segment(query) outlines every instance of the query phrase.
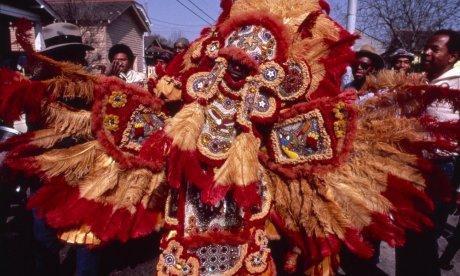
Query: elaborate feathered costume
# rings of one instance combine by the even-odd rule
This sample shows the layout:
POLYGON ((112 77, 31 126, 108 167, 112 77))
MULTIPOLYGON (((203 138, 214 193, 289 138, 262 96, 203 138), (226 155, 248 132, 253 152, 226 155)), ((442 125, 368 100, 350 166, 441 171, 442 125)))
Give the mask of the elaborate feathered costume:
POLYGON ((427 216, 434 206, 425 192, 430 178, 436 177, 436 168, 421 157, 424 152, 440 148, 453 151, 459 131, 458 123, 437 124, 428 118, 421 119, 402 115, 418 113, 436 99, 450 100, 457 110, 459 106, 459 91, 401 84, 386 85, 386 92, 356 107, 354 91, 341 92, 339 87, 341 75, 354 56, 350 49, 354 38, 328 17, 324 10, 328 8, 324 1, 245 0, 241 1, 222 1, 223 12, 215 26, 205 30, 184 54, 177 57, 167 69, 164 76, 153 84, 151 93, 113 78, 89 76, 77 67, 52 61, 33 53, 34 57, 57 67, 58 77, 45 82, 29 81, 2 70, 0 115, 11 121, 24 110, 30 121, 40 123, 43 128, 12 139, 0 146, 10 151, 5 163, 11 168, 42 177, 43 187, 30 199, 29 206, 37 209, 50 225, 60 230, 60 238, 71 243, 94 245, 117 239, 124 241, 146 235, 162 227, 166 230, 161 243, 162 252, 157 267, 159 275, 273 275, 282 268, 275 268, 267 241, 282 235, 290 241, 291 249, 287 254, 285 270, 331 275, 337 264, 337 254, 342 244, 363 258, 373 255, 369 240, 383 240, 394 246, 404 244, 404 229, 419 230, 432 224, 427 216), (181 110, 172 117, 163 102, 179 101, 183 103, 181 110), (76 99, 86 102, 92 109, 74 108, 70 103, 76 99))

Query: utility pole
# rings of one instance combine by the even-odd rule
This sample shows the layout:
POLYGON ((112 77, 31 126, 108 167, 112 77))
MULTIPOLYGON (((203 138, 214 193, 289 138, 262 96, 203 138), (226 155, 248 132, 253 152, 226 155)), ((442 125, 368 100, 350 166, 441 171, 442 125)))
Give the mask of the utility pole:
POLYGON ((357 4, 357 0, 348 0, 347 22, 347 23, 346 27, 348 32, 353 34, 355 32, 356 24, 357 4))

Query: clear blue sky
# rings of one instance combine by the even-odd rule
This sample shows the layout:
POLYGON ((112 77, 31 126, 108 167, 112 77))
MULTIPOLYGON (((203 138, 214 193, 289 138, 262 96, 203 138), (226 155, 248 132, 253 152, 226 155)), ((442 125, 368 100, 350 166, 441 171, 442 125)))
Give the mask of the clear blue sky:
MULTIPOLYGON (((143 0, 138 0, 138 2, 144 5, 148 11, 152 24, 151 28, 153 33, 156 33, 168 38, 175 36, 180 33, 191 40, 197 38, 201 30, 208 24, 202 19, 204 19, 214 24, 214 21, 206 16, 196 7, 191 4, 192 2, 211 17, 211 18, 216 19, 220 13, 220 0, 152 0, 147 1, 143 0), (179 3, 179 1, 181 2, 203 18, 201 19, 179 3)), ((348 0, 330 0, 331 5, 332 7, 334 3, 346 6, 348 0)))

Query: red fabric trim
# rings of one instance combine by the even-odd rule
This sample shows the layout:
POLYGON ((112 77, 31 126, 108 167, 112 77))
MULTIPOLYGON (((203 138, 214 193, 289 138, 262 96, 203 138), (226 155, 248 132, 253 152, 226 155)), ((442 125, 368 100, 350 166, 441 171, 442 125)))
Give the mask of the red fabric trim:
POLYGON ((374 240, 381 240, 387 242, 391 247, 402 246, 405 242, 405 233, 403 229, 395 225, 389 216, 381 213, 372 213, 372 223, 368 226, 363 229, 363 233, 370 238, 374 240))
POLYGON ((374 253, 374 249, 372 245, 367 241, 364 239, 360 231, 354 229, 348 228, 345 234, 344 242, 348 249, 353 253, 362 258, 370 258, 372 257, 374 253))
POLYGON ((250 238, 250 234, 248 230, 243 231, 237 231, 233 232, 221 231, 208 232, 204 235, 194 235, 181 239, 181 242, 187 246, 187 248, 193 248, 202 247, 203 245, 214 244, 220 244, 224 243, 230 245, 239 245, 247 243, 250 238))
POLYGON ((233 193, 233 197, 238 205, 244 208, 248 209, 251 207, 262 204, 261 203, 261 198, 259 194, 259 182, 254 182, 256 183, 251 183, 245 186, 240 186, 234 185, 233 193))
POLYGON ((434 205, 424 192, 417 189, 414 186, 410 181, 405 180, 393 175, 389 174, 387 182, 387 189, 381 194, 390 200, 394 207, 392 214, 396 226, 416 231, 422 231, 423 228, 432 227, 433 225, 427 215, 434 211, 434 205))
POLYGON ((428 116, 423 116, 420 120, 423 126, 435 136, 439 139, 443 138, 445 139, 460 140, 460 121, 454 121, 440 122, 433 118, 428 116))
POLYGON ((46 182, 44 186, 29 200, 28 207, 35 208, 40 216, 44 218, 50 226, 60 229, 66 229, 74 227, 78 227, 84 224, 88 225, 98 238, 105 242, 115 239, 125 242, 129 239, 145 236, 153 232, 158 225, 158 216, 160 212, 156 212, 147 210, 141 205, 136 206, 136 211, 132 214, 126 209, 119 209, 115 210, 111 205, 86 199, 80 197, 79 189, 68 186, 62 178, 53 178, 46 182))
POLYGON ((235 47, 226 47, 219 50, 219 56, 223 57, 227 60, 233 60, 238 62, 248 67, 253 73, 257 71, 258 65, 256 61, 251 57, 243 50, 239 48, 235 47))
POLYGON ((425 159, 419 158, 417 161, 417 165, 418 169, 422 172, 426 180, 427 185, 426 190, 427 194, 435 201, 450 202, 454 197, 454 186, 450 182, 449 177, 442 171, 440 167, 434 164, 430 161, 425 159))
POLYGON ((36 123, 40 121, 41 117, 41 103, 45 96, 45 91, 46 87, 43 83, 36 81, 31 81, 25 78, 17 72, 14 72, 0 67, 0 98, 2 99, 0 102, 0 118, 8 123, 12 123, 19 118, 22 113, 25 112, 29 123, 36 123))
POLYGON ((311 30, 315 25, 318 18, 322 13, 322 11, 314 11, 309 14, 306 19, 302 22, 297 31, 301 35, 302 39, 311 38, 312 36, 311 30))

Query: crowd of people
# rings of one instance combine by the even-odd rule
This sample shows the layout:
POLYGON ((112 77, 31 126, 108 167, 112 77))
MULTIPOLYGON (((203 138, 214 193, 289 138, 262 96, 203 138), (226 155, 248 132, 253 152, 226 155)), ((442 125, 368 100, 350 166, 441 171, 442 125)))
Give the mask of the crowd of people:
MULTIPOLYGON (((405 49, 399 49, 390 55, 388 65, 380 55, 370 46, 363 46, 356 54, 356 60, 351 66, 352 76, 344 76, 344 89, 355 89, 359 96, 358 102, 375 94, 365 90, 366 79, 384 70, 394 70, 401 74, 422 74, 426 79, 426 83, 435 86, 446 86, 460 91, 460 34, 452 30, 441 30, 434 33, 427 41, 421 55, 422 72, 413 71, 413 65, 416 55, 405 49)), ((449 243, 442 255, 438 256, 437 240, 440 236, 445 225, 447 216, 455 211, 457 206, 436 202, 436 211, 432 218, 435 223, 435 229, 422 234, 410 233, 405 246, 396 250, 396 275, 440 275, 440 269, 452 269, 451 261, 460 247, 460 226, 458 225, 449 239, 449 243)), ((32 212, 32 230, 37 252, 33 257, 33 264, 40 275, 57 275, 60 270, 60 253, 62 247, 56 237, 56 233, 40 218, 32 212)), ((53 39, 64 34, 74 37, 81 37, 78 27, 68 23, 55 23, 43 28, 45 41, 52 41, 57 43, 47 45, 41 53, 55 60, 85 65, 85 53, 93 48, 80 42, 69 42, 53 39)), ((133 70, 135 56, 129 47, 123 44, 117 44, 109 49, 108 59, 110 63, 104 73, 108 76, 115 76, 128 83, 145 86, 147 81, 144 73, 133 70)), ((100 251, 81 246, 75 246, 76 275, 98 275, 100 271, 100 251)), ((372 275, 380 273, 376 267, 380 255, 377 249, 374 257, 371 261, 364 261, 349 256, 344 252, 343 270, 350 275, 372 275)), ((446 156, 445 158, 433 160, 449 177, 454 190, 459 189, 460 165, 458 156, 446 156)), ((438 102, 429 107, 428 113, 441 121, 459 120, 459 113, 446 103, 438 102)), ((45 80, 54 76, 51 71, 38 69, 32 72, 32 79, 45 80)), ((155 66, 156 70, 164 70, 172 58, 159 55, 155 66)), ((180 39, 175 44, 175 54, 179 54, 188 48, 189 42, 185 39, 180 39)), ((15 124, 22 132, 26 131, 23 124, 15 124)), ((4 225, 9 214, 5 214, 0 224, 4 225)), ((35 183, 30 190, 33 194, 35 187, 40 183, 35 183)), ((28 129, 35 127, 27 124, 28 129)), ((73 142, 68 140, 67 147, 73 142)), ((381 244, 374 244, 378 248, 381 244)))
MULTIPOLYGON (((460 90, 460 34, 453 30, 441 30, 434 33, 427 41, 421 53, 421 64, 423 71, 419 72, 413 69, 413 63, 416 55, 405 49, 398 49, 389 56, 388 67, 383 58, 376 52, 374 48, 368 45, 363 46, 356 54, 356 60, 352 67, 352 76, 344 76, 344 79, 349 81, 344 85, 345 89, 350 88, 357 89, 360 101, 373 97, 375 93, 365 90, 366 78, 377 75, 383 70, 392 70, 411 78, 410 74, 426 78, 426 82, 431 85, 447 87, 460 90)), ((438 239, 443 232, 449 214, 456 214, 459 201, 458 193, 455 197, 457 201, 447 204, 437 202, 435 214, 432 218, 435 223, 435 229, 421 234, 410 233, 405 246, 396 250, 396 275, 440 275, 440 268, 450 270, 453 266, 451 262, 460 247, 459 223, 448 238, 448 246, 438 259, 438 239)), ((376 265, 379 259, 379 250, 371 261, 362 261, 355 257, 345 256, 345 265, 352 274, 373 275, 385 275, 376 265)), ((460 181, 460 165, 458 156, 448 156, 434 160, 438 165, 448 176, 451 182, 453 190, 459 191, 460 181)), ((440 121, 459 120, 459 112, 454 110, 445 102, 437 102, 429 107, 427 112, 440 121)), ((380 242, 374 246, 380 248, 380 242)), ((380 93, 386 93, 383 89, 380 93)))

